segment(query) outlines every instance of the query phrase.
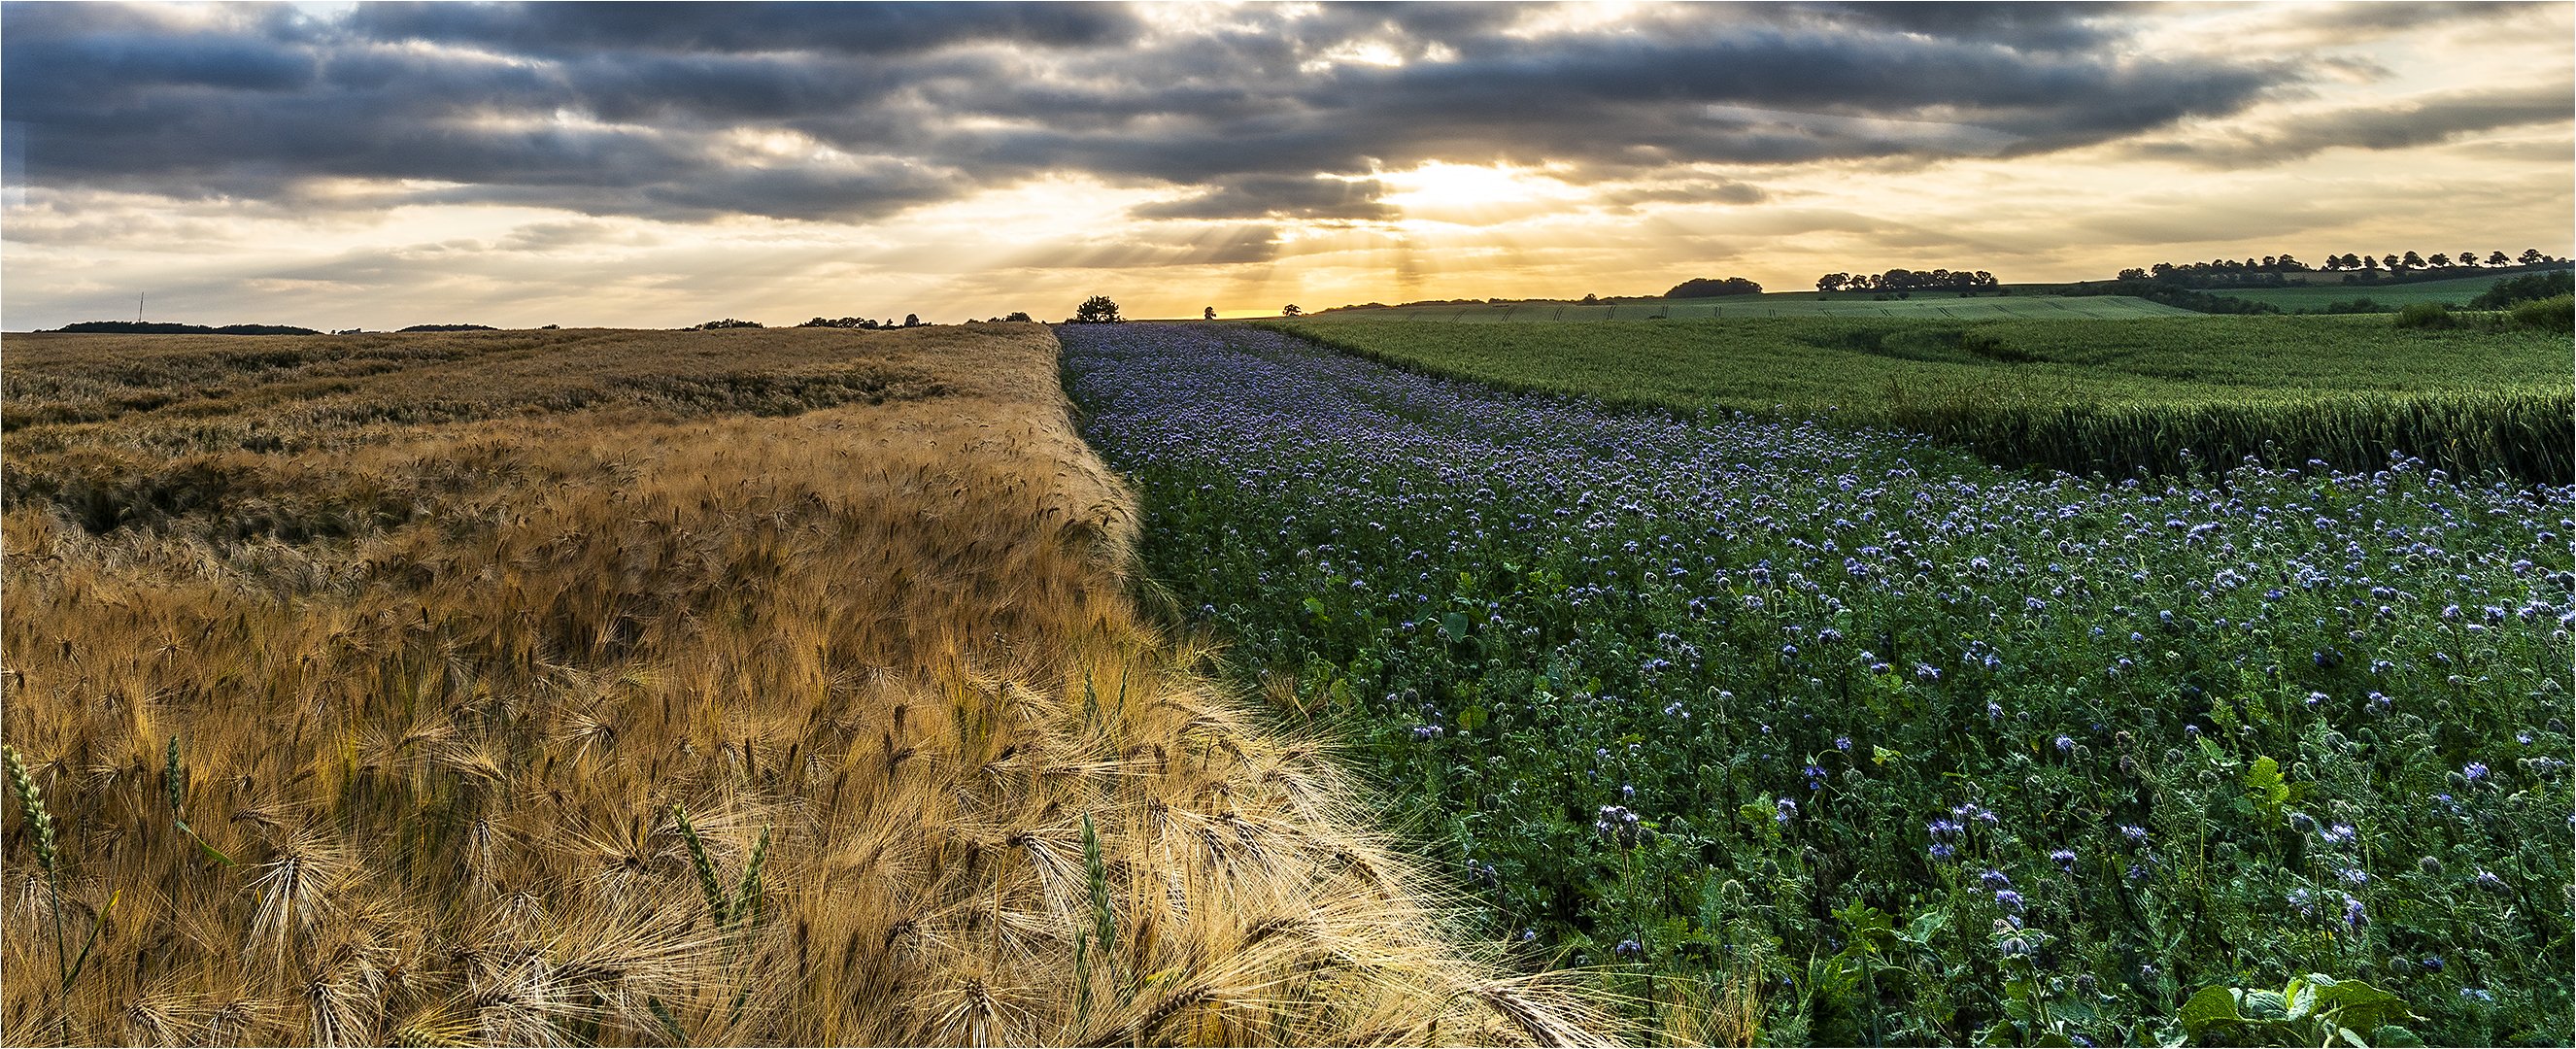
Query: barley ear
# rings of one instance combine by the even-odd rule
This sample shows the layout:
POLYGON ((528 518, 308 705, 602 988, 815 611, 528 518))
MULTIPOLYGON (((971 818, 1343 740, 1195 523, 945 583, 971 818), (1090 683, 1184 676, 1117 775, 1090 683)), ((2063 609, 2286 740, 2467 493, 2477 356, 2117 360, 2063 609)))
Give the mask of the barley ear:
POLYGON ((184 796, 187 772, 180 755, 179 738, 175 733, 171 738, 166 753, 164 782, 165 792, 177 829, 188 836, 201 850, 206 857, 227 866, 234 865, 229 857, 209 844, 198 834, 184 817, 184 796))
POLYGON ((5 769, 11 794, 16 800, 33 836, 33 847, 40 866, 50 875, 56 871, 56 858, 53 822, 44 802, 41 790, 28 771, 23 755, 13 747, 0 746, 0 760, 5 760, 5 769))
POLYGON ((718 880, 713 864, 700 836, 690 821, 682 805, 674 804, 671 810, 672 816, 688 847, 695 871, 713 922, 719 929, 728 925, 730 916, 726 895, 718 880))
POLYGON ((166 753, 164 782, 165 792, 171 811, 180 829, 185 830, 189 827, 183 815, 184 769, 181 758, 179 737, 174 733, 170 738, 166 753))
POLYGON ((763 910, 763 897, 762 869, 770 843, 774 825, 765 826, 750 856, 744 873, 737 886, 732 912, 746 926, 757 923, 763 910))

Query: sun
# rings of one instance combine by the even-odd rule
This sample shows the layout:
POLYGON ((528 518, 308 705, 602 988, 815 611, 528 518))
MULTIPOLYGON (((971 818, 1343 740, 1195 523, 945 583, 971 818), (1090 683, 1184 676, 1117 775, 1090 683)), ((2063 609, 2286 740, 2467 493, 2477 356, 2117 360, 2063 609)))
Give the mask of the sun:
POLYGON ((1412 215, 1432 217, 1451 212, 1569 198, 1580 194, 1579 190, 1546 173, 1545 169, 1502 164, 1484 165, 1428 161, 1409 171, 1381 173, 1374 177, 1395 189, 1379 199, 1412 215))

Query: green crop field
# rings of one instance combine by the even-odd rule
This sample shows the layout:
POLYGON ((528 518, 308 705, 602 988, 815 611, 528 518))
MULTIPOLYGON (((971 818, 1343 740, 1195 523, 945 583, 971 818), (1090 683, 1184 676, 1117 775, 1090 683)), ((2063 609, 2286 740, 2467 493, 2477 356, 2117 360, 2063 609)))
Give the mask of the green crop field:
POLYGON ((1659 318, 1670 320, 1801 318, 1902 318, 1932 320, 1986 320, 2016 318, 2089 318, 2108 319, 2191 316, 2191 312, 2131 297, 1981 296, 1964 299, 1952 292, 1917 292, 1914 298, 1875 300, 1865 293, 1794 292, 1707 299, 1659 300, 1589 305, 1573 302, 1543 301, 1386 307, 1331 312, 1328 317, 1411 322, 1441 321, 1463 323, 1632 320, 1659 318))
POLYGON ((1515 388, 1582 395, 1621 405, 1833 415, 1844 420, 1914 429, 1969 446, 1999 461, 2045 464, 2082 472, 2178 467, 2190 452, 2201 464, 2259 453, 2275 461, 2320 458, 2347 468, 2365 468, 2398 449, 2456 470, 2504 469, 2520 476, 2564 481, 2571 472, 2565 434, 2571 405, 2564 336, 2518 330, 2401 331, 2377 317, 2209 317, 2128 319, 2016 319, 1972 323, 1818 318, 1483 325, 1326 318, 1277 325, 1326 345, 1401 366, 1515 388))
POLYGON ((2461 307, 2503 277, 2497 276, 2469 276, 2443 280, 2398 284, 2359 284, 2323 283, 2294 287, 2263 289, 2215 290, 2211 293, 2226 297, 2269 303, 2285 311, 2308 310, 2322 311, 2332 304, 2366 297, 2392 311, 2398 307, 2419 302, 2438 302, 2461 307))

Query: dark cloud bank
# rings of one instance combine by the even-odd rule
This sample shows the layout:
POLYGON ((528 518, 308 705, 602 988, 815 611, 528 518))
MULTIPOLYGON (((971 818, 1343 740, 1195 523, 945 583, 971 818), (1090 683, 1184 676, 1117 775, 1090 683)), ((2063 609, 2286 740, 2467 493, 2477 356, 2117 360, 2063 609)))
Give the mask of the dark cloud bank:
MULTIPOLYGON (((105 188, 298 205, 319 179, 420 180, 386 200, 529 203, 593 214, 687 220, 735 214, 858 220, 1051 172, 1082 172, 1122 184, 1186 186, 1198 195, 1141 210, 1140 218, 1386 218, 1372 173, 1433 160, 1564 164, 1577 181, 1674 174, 1683 166, 2043 152, 2167 131, 2191 118, 2226 115, 2300 82, 2301 62, 2142 57, 2129 43, 2140 13, 2114 6, 1995 4, 1690 6, 1651 15, 1631 32, 1589 30, 1584 9, 1464 4, 1240 9, 1224 25, 1158 28, 1149 13, 1111 4, 661 5, 377 4, 319 20, 280 6, 195 14, 109 5, 5 4, 0 97, 32 186, 105 188), (771 156, 745 143, 746 132, 793 132, 829 149, 771 156), (1339 60, 1358 50, 1404 57, 1401 67, 1339 60), (1533 36, 1515 26, 1554 14, 1570 25, 1533 36)), ((2349 115, 2356 146, 2425 140, 2431 110, 2349 115)), ((2222 145, 2233 154, 2313 150, 2313 138, 2222 145)), ((1738 200, 1760 199, 1759 189, 1722 182, 1738 200)))

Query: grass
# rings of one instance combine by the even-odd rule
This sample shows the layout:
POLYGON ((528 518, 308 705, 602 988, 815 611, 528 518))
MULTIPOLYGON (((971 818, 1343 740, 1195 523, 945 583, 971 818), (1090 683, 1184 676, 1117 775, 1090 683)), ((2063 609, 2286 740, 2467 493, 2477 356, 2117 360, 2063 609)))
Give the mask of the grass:
POLYGON ((2565 435, 2570 402, 2563 336, 2531 330, 2398 331, 2379 317, 2185 317, 2121 320, 2012 320, 1969 324, 1811 319, 1465 325, 1329 318, 1273 325, 1338 349, 1397 365, 1511 388, 1583 395, 1615 405, 1799 415, 1828 414, 1849 422, 1907 427, 1966 445, 2000 462, 2043 464, 2082 473, 2166 470, 2257 455, 2294 464, 2314 457, 2344 468, 2370 469, 2395 448, 2455 471, 2499 469, 2527 478, 2564 481, 2572 470, 2565 435))
POLYGON ((2254 289, 2211 289, 2211 294, 2272 304, 2285 311, 2323 311, 2335 303, 2367 298, 2391 311, 2401 306, 2422 302, 2436 302, 2460 307, 2504 277, 2500 276, 2470 276, 2412 283, 2364 284, 2318 283, 2293 287, 2254 289))
POLYGON ((1551 321, 1555 322, 1660 319, 1671 321, 1722 319, 1812 318, 1892 318, 1965 321, 2016 318, 2124 318, 2192 316, 2191 312, 2130 297, 2104 296, 2077 297, 1981 295, 1964 299, 1954 292, 1918 291, 1911 298, 1875 300, 1868 292, 1793 292, 1707 299, 1659 300, 1592 305, 1571 302, 1539 301, 1512 303, 1392 307, 1334 312, 1315 319, 1471 323, 1551 321))
POLYGON ((11 337, 5 503, 5 737, 25 782, 12 788, 0 905, 0 1042, 33 1043, 692 1044, 1512 1042, 1609 1032, 1560 977, 1520 977, 1452 936, 1446 891, 1385 841, 1317 741, 1269 732, 1198 672, 1207 651, 1145 626, 1126 594, 1137 516, 1131 495, 1074 436, 1044 328, 903 331, 551 332, 300 338, 11 337))

